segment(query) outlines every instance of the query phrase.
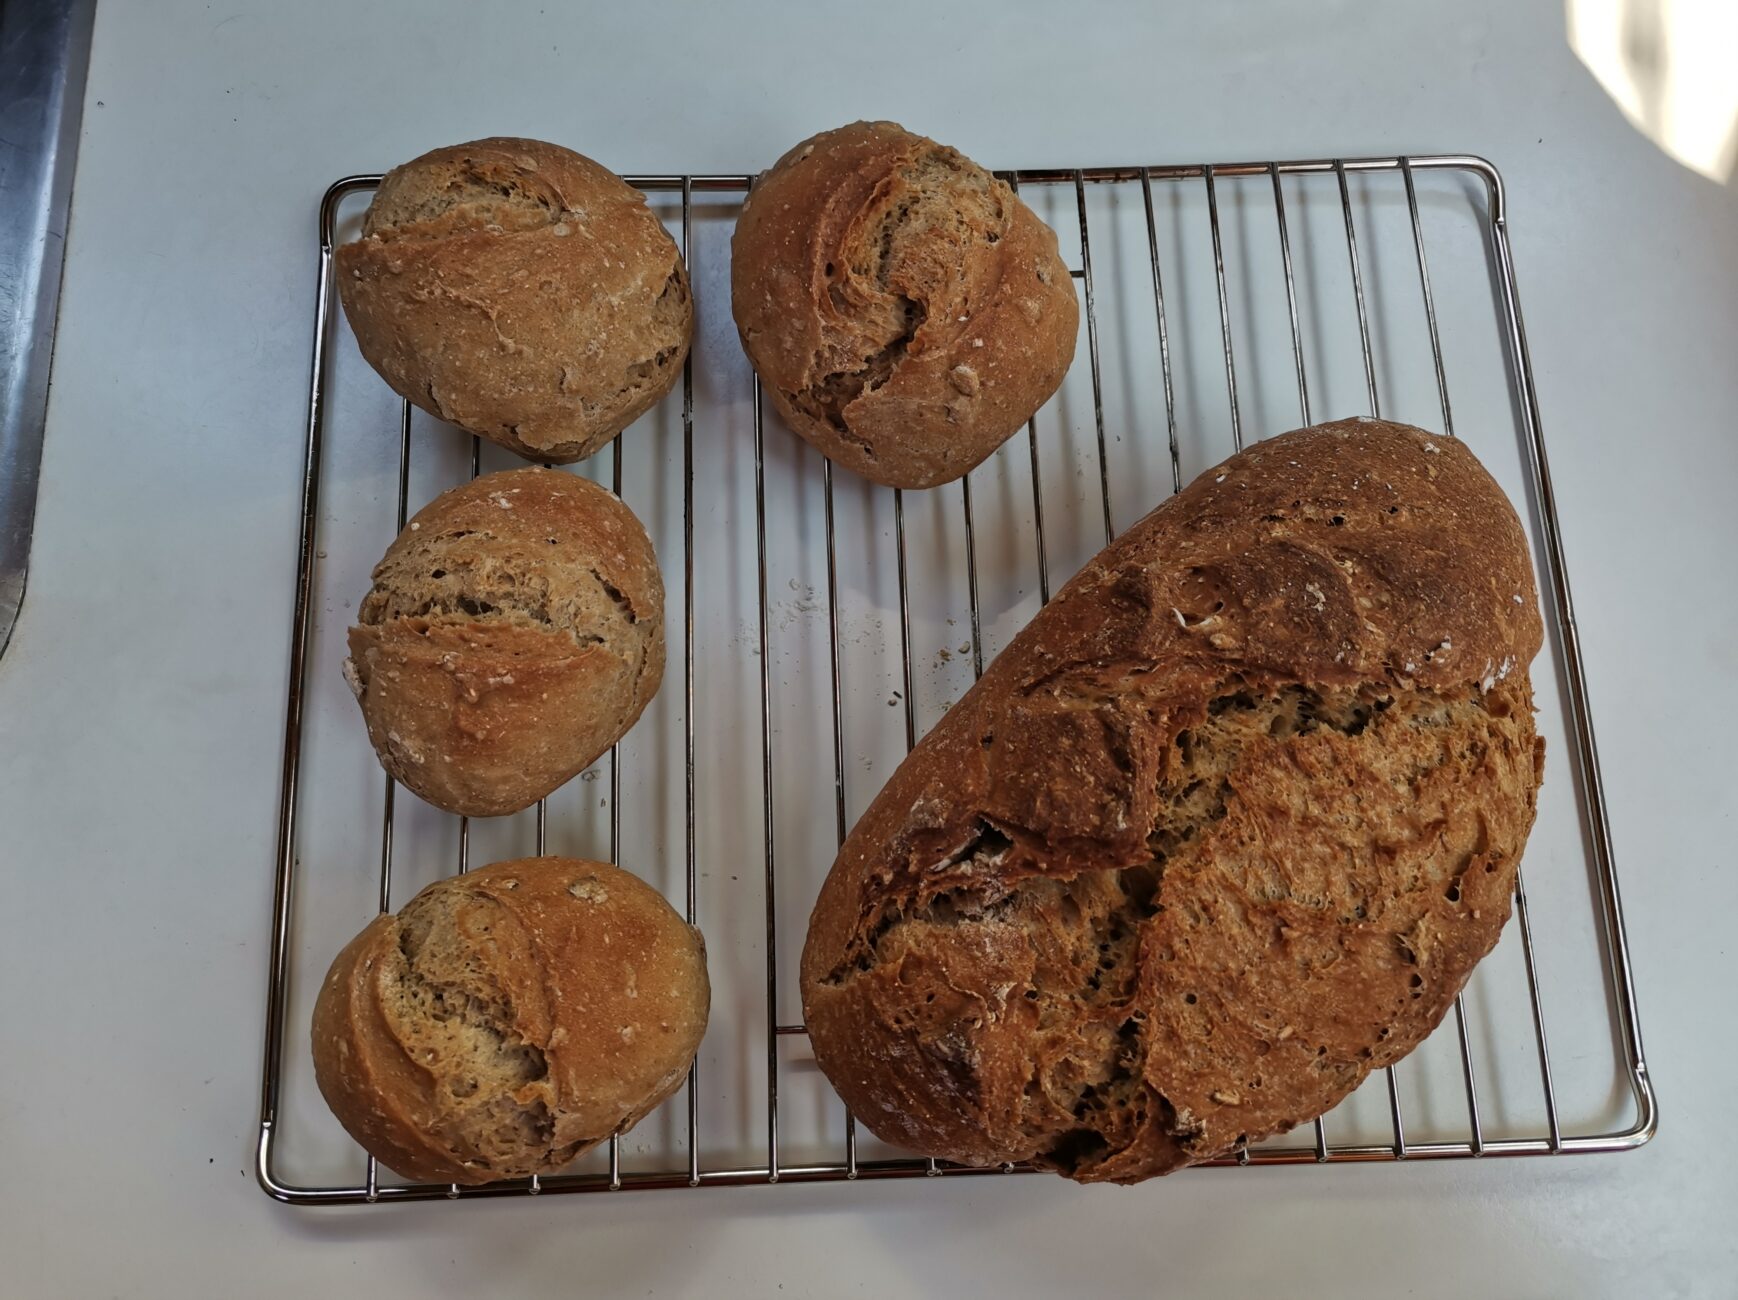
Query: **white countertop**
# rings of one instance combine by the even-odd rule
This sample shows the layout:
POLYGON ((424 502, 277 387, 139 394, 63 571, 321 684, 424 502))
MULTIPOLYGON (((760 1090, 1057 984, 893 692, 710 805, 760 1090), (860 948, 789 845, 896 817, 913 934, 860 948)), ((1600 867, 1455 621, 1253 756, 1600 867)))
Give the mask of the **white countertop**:
POLYGON ((76 187, 29 595, 0 674, 0 860, 7 889, 0 959, 0 1290, 9 1295, 934 1294, 1730 1295, 1738 1277, 1738 1168, 1724 1147, 1737 1062, 1730 1011, 1738 695, 1738 192, 1685 171, 1629 126, 1565 46, 1562 11, 1547 4, 1221 4, 1158 22, 1097 4, 792 9, 761 38, 740 6, 519 6, 511 23, 464 4, 117 3, 100 6, 76 187), (996 166, 1473 151, 1501 166, 1598 727, 1662 1130, 1653 1144, 1624 1156, 1189 1174, 1139 1189, 1078 1189, 1051 1179, 962 1180, 305 1211, 273 1204, 254 1185, 251 1163, 310 308, 312 206, 329 180, 483 133, 543 134, 628 171, 755 171, 809 132, 858 117, 896 117, 996 166))

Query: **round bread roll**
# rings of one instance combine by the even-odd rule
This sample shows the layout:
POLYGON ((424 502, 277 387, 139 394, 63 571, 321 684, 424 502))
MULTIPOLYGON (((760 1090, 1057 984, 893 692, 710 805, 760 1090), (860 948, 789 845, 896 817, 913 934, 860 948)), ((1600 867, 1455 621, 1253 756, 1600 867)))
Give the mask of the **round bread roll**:
POLYGON ((680 253, 639 192, 593 161, 560 146, 524 139, 494 138, 432 151, 386 174, 365 216, 362 239, 336 250, 340 298, 362 353, 394 390, 422 409, 535 460, 564 464, 594 453, 668 392, 681 371, 692 333, 692 297, 680 253))
POLYGON ((371 741, 388 773, 420 797, 446 811, 473 816, 503 815, 528 807, 582 771, 632 727, 661 682, 664 663, 663 588, 650 540, 634 514, 610 492, 573 474, 529 468, 483 476, 439 496, 414 517, 381 559, 349 637, 344 672, 360 704, 371 741))
POLYGON ((702 937, 651 887, 614 865, 547 857, 502 862, 430 885, 394 915, 379 916, 338 954, 318 994, 311 1027, 317 1084, 332 1111, 352 1137, 387 1167, 412 1180, 472 1184, 555 1172, 600 1141, 630 1128, 677 1089, 697 1051, 709 1014, 709 985, 702 937))
POLYGON ((732 303, 743 346, 783 420, 825 455, 878 483, 903 488, 929 487, 959 478, 988 457, 1054 393, 1073 359, 1078 325, 1077 299, 1054 234, 1000 181, 956 151, 887 122, 854 124, 816 136, 794 148, 760 178, 745 203, 733 238, 732 303))

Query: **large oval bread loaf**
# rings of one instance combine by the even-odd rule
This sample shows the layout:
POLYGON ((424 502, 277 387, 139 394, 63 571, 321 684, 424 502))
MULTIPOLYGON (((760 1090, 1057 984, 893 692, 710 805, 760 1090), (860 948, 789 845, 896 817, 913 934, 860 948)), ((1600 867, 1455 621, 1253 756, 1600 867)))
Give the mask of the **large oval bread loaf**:
POLYGON ((1505 925, 1543 767, 1527 670, 1543 634, 1523 529, 1501 491, 1463 443, 1377 420, 1352 420, 1295 431, 1259 444, 1206 473, 1123 535, 1070 582, 910 755, 849 836, 815 906, 801 966, 806 1022, 817 1060, 853 1112, 886 1141, 969 1164, 1030 1160, 1084 1181, 1138 1181, 1287 1130, 1333 1107, 1371 1071, 1403 1057, 1432 1030, 1505 925))

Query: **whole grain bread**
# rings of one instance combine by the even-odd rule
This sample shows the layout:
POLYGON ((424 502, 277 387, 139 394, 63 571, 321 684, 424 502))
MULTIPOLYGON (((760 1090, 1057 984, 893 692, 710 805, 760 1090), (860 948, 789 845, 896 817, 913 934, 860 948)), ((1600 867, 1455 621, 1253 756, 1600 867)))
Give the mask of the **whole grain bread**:
POLYGON ((534 140, 494 138, 432 151, 387 173, 367 211, 361 238, 335 252, 340 298, 363 355, 397 392, 426 411, 538 461, 569 462, 591 455, 666 394, 681 372, 693 329, 688 277, 677 248, 640 193, 595 162, 570 150, 534 140))
POLYGON ((828 457, 879 483, 906 488, 931 487, 963 476, 1019 429, 1058 387, 1074 354, 1079 317, 1075 291, 1053 234, 1007 186, 957 151, 886 122, 858 123, 815 136, 795 147, 757 181, 739 216, 732 247, 732 308, 745 350, 784 422, 828 457))
POLYGON ((395 914, 378 917, 338 954, 318 994, 311 1027, 317 1084, 334 1114, 356 1140, 390 1169, 412 1180, 472 1184, 557 1171, 587 1149, 630 1128, 680 1086, 704 1033, 710 1003, 703 941, 653 888, 614 866, 566 858, 535 858, 499 863, 430 885, 395 914))
POLYGON ((388 773, 422 798, 447 811, 475 816, 503 815, 527 807, 582 771, 631 727, 661 683, 664 662, 663 587, 649 537, 629 509, 608 490, 567 472, 529 468, 486 475, 440 495, 413 518, 382 558, 350 634, 345 673, 359 701, 371 741, 388 773))
POLYGON ((1542 636, 1525 536, 1507 499, 1463 443, 1380 421, 1354 419, 1297 431, 1260 443, 1204 474, 1101 552, 1024 630, 901 766, 845 842, 814 909, 800 971, 807 1026, 818 1062, 854 1114, 886 1141, 968 1164, 1031 1160, 1083 1181, 1135 1182, 1287 1130, 1333 1107, 1371 1071, 1400 1059, 1429 1033, 1504 927, 1543 769, 1527 669, 1542 636))

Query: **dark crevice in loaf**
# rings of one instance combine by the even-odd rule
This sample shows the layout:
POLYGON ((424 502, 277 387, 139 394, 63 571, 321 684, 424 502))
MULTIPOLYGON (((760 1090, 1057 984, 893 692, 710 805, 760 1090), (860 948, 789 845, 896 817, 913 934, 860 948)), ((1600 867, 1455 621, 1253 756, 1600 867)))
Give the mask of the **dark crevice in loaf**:
POLYGON ((680 349, 676 345, 670 345, 656 351, 651 357, 634 363, 627 368, 627 373, 634 382, 633 387, 636 391, 643 387, 645 381, 650 379, 664 368, 680 349))
POLYGON ((859 367, 830 373, 804 391, 791 395, 792 403, 811 416, 827 421, 830 426, 848 438, 854 436, 844 417, 843 410, 866 391, 875 391, 886 383, 898 363, 906 354, 917 331, 927 320, 927 308, 920 302, 901 296, 898 300, 903 322, 902 331, 881 348, 865 357, 859 367))
POLYGON ((544 1163, 550 1168, 560 1168, 569 1164, 585 1150, 595 1145, 598 1139, 582 1138, 551 1150, 544 1163))
POLYGON ((605 595, 620 609, 629 623, 637 623, 639 619, 630 600, 621 589, 607 579, 595 566, 588 570, 605 595))
MULTIPOLYGON (((1235 682, 1209 702, 1193 725, 1179 729, 1159 784, 1157 813, 1146 842, 1153 855, 1153 884, 1144 909, 1119 908, 1098 918, 1099 947, 1114 959, 1103 976, 1066 1001, 1093 1016, 1107 980, 1133 989, 1140 973, 1122 969, 1125 959, 1139 966, 1140 944, 1118 945, 1119 935, 1164 909, 1162 883, 1168 870, 1187 869, 1216 825, 1226 818, 1236 797, 1235 776, 1253 746, 1289 745, 1324 730, 1357 739, 1401 701, 1379 686, 1316 689, 1295 684, 1260 690, 1235 682)), ((1104 1045, 1096 1074, 1083 1084, 1070 1109, 1077 1125, 1060 1135, 1038 1160, 1068 1172, 1079 1172, 1127 1145, 1150 1112, 1158 1110, 1163 1130, 1186 1152, 1206 1134, 1199 1117, 1181 1115, 1146 1082, 1139 1020, 1131 1017, 1113 1043, 1104 1045)), ((1364 923, 1377 900, 1299 895, 1285 879, 1270 879, 1254 861, 1245 861, 1243 887, 1256 897, 1287 901, 1331 912, 1344 925, 1364 923)), ((1466 710, 1484 707, 1476 693, 1448 696, 1416 691, 1403 698, 1405 723, 1428 730, 1445 727, 1466 710)), ((1479 762, 1481 745, 1473 743, 1463 753, 1444 749, 1397 776, 1399 795, 1448 761, 1479 762)), ((1482 841, 1451 870, 1445 887, 1451 901, 1459 901, 1459 881, 1486 846, 1482 841)), ((1419 997, 1423 980, 1415 976, 1410 996, 1419 997)), ((1157 960, 1174 959, 1167 949, 1154 949, 1157 960)), ((1183 1002, 1196 1006, 1196 994, 1184 991, 1183 1002)), ((1259 1075, 1245 1086, 1260 1089, 1259 1075)), ((1120 873, 1127 882, 1134 869, 1120 873)))
MULTIPOLYGON (((398 955, 402 960, 389 986, 404 1047, 413 1060, 430 1066, 443 1058, 452 1077, 442 1106, 444 1135, 466 1161, 489 1169, 492 1153, 513 1153, 527 1145, 545 1150, 553 1140, 553 1121, 542 1097, 525 1097, 526 1088, 548 1079, 545 1053, 514 1031, 514 1006, 483 969, 477 951, 460 935, 457 920, 439 900, 427 904, 414 899, 399 918, 398 955)), ((479 930, 486 939, 491 922, 484 921, 479 930)))
MULTIPOLYGON (((491 1049, 497 1072, 518 1085, 547 1078, 547 1064, 543 1052, 505 1028, 513 1020, 512 1002, 503 995, 479 991, 480 976, 474 959, 467 961, 465 974, 472 976, 469 986, 431 976, 419 961, 434 924, 433 919, 407 908, 399 929, 399 951, 405 963, 397 991, 406 1005, 414 1006, 429 1020, 462 1028, 491 1049)), ((467 1081, 473 1093, 478 1081, 474 1078, 467 1081)))
POLYGON ((587 569, 601 600, 588 600, 579 594, 552 592, 549 577, 532 566, 520 565, 453 545, 476 535, 485 546, 495 540, 491 533, 463 528, 429 538, 421 564, 392 567, 390 554, 356 616, 360 626, 378 626, 402 620, 424 632, 435 625, 473 623, 529 627, 567 636, 579 650, 607 643, 604 624, 617 615, 630 626, 642 620, 629 595, 594 565, 587 569))
MULTIPOLYGON (((1146 842, 1157 863, 1175 863, 1198 852, 1214 826, 1226 818, 1236 797, 1235 776, 1253 748, 1290 745, 1328 730, 1350 739, 1360 738, 1392 711, 1399 725, 1428 733, 1437 733, 1483 710, 1482 698, 1473 690, 1448 693, 1414 691, 1396 695, 1383 685, 1316 689, 1295 683, 1256 691, 1239 682, 1210 701, 1203 716, 1177 732, 1169 763, 1161 767, 1156 814, 1146 842)), ((1242 860, 1240 887, 1268 902, 1287 900, 1315 908, 1329 907, 1328 898, 1295 892, 1293 884, 1254 857, 1242 860)), ((1474 768, 1483 757, 1483 743, 1473 739, 1462 750, 1437 750, 1418 768, 1395 767, 1386 774, 1397 798, 1408 798, 1419 783, 1447 762, 1459 762, 1474 768)), ((1349 885, 1336 904, 1342 924, 1368 920, 1376 900, 1356 897, 1349 885)))
MULTIPOLYGON (((973 882, 936 890, 919 904, 909 895, 888 897, 872 919, 868 919, 842 961, 820 982, 835 986, 846 982, 851 975, 869 970, 879 959, 881 942, 894 928, 910 919, 938 927, 996 919, 1006 913, 1015 893, 1000 886, 973 882)), ((959 847, 929 869, 934 876, 953 871, 971 873, 999 862, 1013 844, 1009 835, 986 819, 980 819, 972 835, 959 847)))
POLYGON ((519 231, 554 225, 570 215, 560 193, 544 176, 508 164, 466 157, 455 161, 444 181, 422 170, 390 175, 377 192, 364 221, 364 236, 386 241, 411 239, 431 235, 439 238, 451 232, 454 217, 463 225, 476 228, 519 231), (433 231, 423 229, 432 223, 439 223, 433 231))
POLYGON ((655 382, 662 386, 661 376, 671 362, 683 349, 689 317, 689 292, 683 269, 679 262, 671 270, 653 306, 651 314, 652 336, 671 340, 650 355, 628 366, 626 372, 630 381, 627 392, 638 392, 655 382))
POLYGON ((682 265, 679 261, 673 266, 654 304, 653 317, 655 322, 666 324, 674 328, 680 328, 688 319, 686 308, 689 297, 687 281, 682 265))
POLYGON ((833 985, 845 983, 852 974, 868 971, 879 962, 883 940, 898 926, 915 923, 930 927, 953 927, 1008 919, 1018 904, 1019 890, 1003 891, 993 887, 964 886, 935 893, 918 906, 908 907, 892 901, 884 905, 853 950, 853 957, 830 973, 822 982, 833 985))
POLYGON ((827 295, 835 315, 857 330, 864 341, 877 343, 848 364, 828 371, 801 390, 784 394, 793 407, 828 426, 873 457, 874 449, 850 427, 844 412, 856 399, 885 385, 930 318, 937 299, 951 303, 954 287, 925 283, 921 275, 905 274, 905 246, 932 240, 949 242, 959 250, 954 276, 963 278, 966 253, 975 239, 998 243, 1010 217, 996 181, 951 148, 933 147, 901 169, 886 188, 894 196, 871 227, 856 237, 847 280, 841 284, 836 263, 826 263, 827 295))
MULTIPOLYGON (((1353 878, 1319 896, 1245 853, 1214 860, 1214 834, 1238 806, 1237 774, 1261 752, 1265 762, 1325 731, 1364 745, 1383 745, 1376 728, 1399 726, 1441 736, 1488 708, 1478 690, 1393 692, 1384 682, 1345 687, 1257 684, 1235 676, 1182 719, 1158 769, 1155 813, 1144 842, 1150 859, 1124 867, 1061 876, 1036 873, 1028 855, 1030 830, 1008 834, 981 817, 972 836, 936 863, 917 861, 902 885, 891 887, 827 983, 845 985, 908 950, 935 952, 939 943, 992 944, 992 940, 927 940, 907 928, 995 927, 1011 936, 993 940, 996 949, 1030 950, 1038 961, 1031 985, 1009 991, 1011 1004, 1031 1007, 1043 1053, 1035 1056, 1020 1119, 1043 1164, 1078 1174, 1126 1148, 1154 1122, 1182 1154, 1203 1155, 1209 1131, 1201 1116, 1180 1112, 1147 1081, 1142 963, 1178 961, 1168 943, 1141 943, 1152 919, 1167 909, 1165 881, 1172 872, 1231 871, 1252 901, 1286 901, 1321 911, 1350 927, 1372 921, 1383 906, 1381 898, 1362 896, 1353 878), (939 877, 946 887, 923 894, 939 877), (1002 862, 1011 848, 1021 861, 1002 862)), ((1388 775, 1402 800, 1446 763, 1477 767, 1485 745, 1476 739, 1427 747, 1388 775)), ((1064 675, 1056 696, 1091 705, 1112 677, 1124 687, 1139 664, 1064 675)), ((1487 860, 1488 836, 1441 873, 1411 882, 1459 900, 1465 874, 1487 860)), ((1200 915, 1195 924, 1248 925, 1248 917, 1200 915)), ((1256 1091, 1263 1085, 1258 1074, 1238 1086, 1256 1091)), ((1175 992, 1192 1007, 1198 998, 1185 987, 1175 992)), ((1187 907, 1187 889, 1169 905, 1187 907)), ((1423 979, 1414 980, 1410 996, 1420 997, 1423 979)))
POLYGON ((450 423, 453 422, 452 417, 437 391, 432 380, 425 382, 424 389, 428 399, 429 408, 441 419, 450 423))
POLYGON ((1139 1020, 1131 1016, 1118 1027, 1112 1044, 1110 1060, 1102 1078, 1083 1085, 1070 1111, 1078 1126, 1064 1131, 1038 1158, 1039 1163, 1070 1173, 1097 1162, 1112 1151, 1112 1137, 1125 1145, 1131 1129, 1145 1120, 1147 1106, 1158 1100, 1151 1097, 1143 1078, 1146 1051, 1139 1020))
POLYGON ((1329 728, 1351 738, 1362 734, 1373 718, 1392 706, 1394 697, 1361 689, 1323 692, 1295 684, 1264 693, 1242 688, 1220 694, 1208 702, 1204 719, 1179 731, 1173 743, 1174 760, 1159 786, 1158 813, 1146 840, 1157 862, 1164 862, 1225 817, 1234 792, 1229 775, 1236 769, 1250 740, 1266 738, 1283 742, 1329 728))
POLYGON ((1043 1155, 1043 1163, 1064 1173, 1073 1173, 1083 1166, 1098 1163, 1109 1151, 1109 1142, 1096 1127, 1081 1127, 1065 1131, 1043 1155))
POLYGON ((1053 1127, 1055 1110, 1065 1109, 1075 1122, 1038 1155, 1038 1161, 1070 1172, 1128 1144, 1153 1101, 1144 1080, 1147 1048, 1137 997, 1141 966, 1142 924, 1154 914, 1164 868, 1158 863, 1102 873, 1064 883, 1064 916, 1088 919, 1071 964, 1081 984, 1037 987, 1026 991, 1037 1004, 1039 1030, 1063 1035, 1066 1071, 1052 1064, 1047 1079, 1033 1078, 1027 1095, 1045 1094, 1051 1104, 1023 1117, 1026 1130, 1039 1141, 1053 1127), (1101 882, 1112 885, 1107 896, 1101 882))
MULTIPOLYGON (((363 602, 357 621, 364 625, 378 625, 397 619, 414 619, 432 623, 445 620, 470 621, 507 621, 530 624, 554 630, 560 627, 549 607, 545 593, 541 599, 521 591, 497 589, 490 591, 491 600, 460 590, 425 591, 407 601, 377 586, 363 602)), ((427 575, 431 582, 442 582, 450 576, 447 569, 435 568, 427 575)))

